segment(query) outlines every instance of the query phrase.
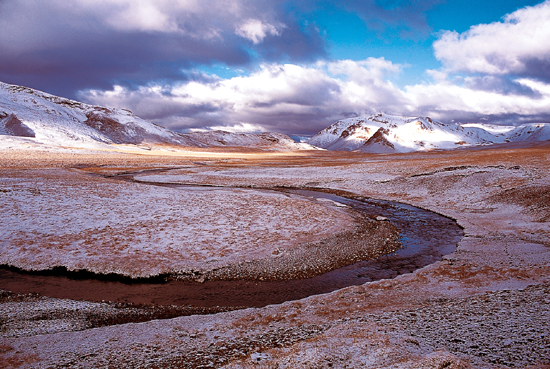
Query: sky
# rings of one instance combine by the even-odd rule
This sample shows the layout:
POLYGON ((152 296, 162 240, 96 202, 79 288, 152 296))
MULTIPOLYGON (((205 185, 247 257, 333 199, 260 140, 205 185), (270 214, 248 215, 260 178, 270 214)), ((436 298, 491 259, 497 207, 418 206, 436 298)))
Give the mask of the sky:
POLYGON ((343 0, 268 0, 0 0, 0 81, 29 87, 92 104, 129 109, 139 116, 178 132, 219 129, 235 132, 273 131, 306 138, 340 119, 382 112, 407 116, 427 116, 444 122, 510 124, 533 122, 550 122, 550 1, 504 0, 343 0))

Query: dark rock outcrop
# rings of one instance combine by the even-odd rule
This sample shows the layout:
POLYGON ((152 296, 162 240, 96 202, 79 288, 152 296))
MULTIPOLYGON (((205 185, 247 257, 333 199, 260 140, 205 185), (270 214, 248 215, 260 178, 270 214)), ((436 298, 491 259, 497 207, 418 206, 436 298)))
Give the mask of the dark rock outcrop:
POLYGON ((5 132, 7 135, 23 137, 36 137, 35 133, 32 129, 27 126, 13 114, 9 114, 0 121, 0 127, 3 127, 5 132))

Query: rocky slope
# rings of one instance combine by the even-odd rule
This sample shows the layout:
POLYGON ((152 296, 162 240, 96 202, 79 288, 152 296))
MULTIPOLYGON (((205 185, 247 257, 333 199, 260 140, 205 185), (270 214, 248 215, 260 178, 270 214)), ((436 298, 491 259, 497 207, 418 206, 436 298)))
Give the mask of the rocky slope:
POLYGON ((428 117, 405 117, 388 115, 379 113, 368 117, 351 118, 339 121, 321 131, 310 139, 307 143, 330 150, 356 151, 376 153, 407 152, 438 149, 452 149, 467 146, 487 145, 500 143, 532 141, 545 141, 550 140, 550 123, 526 124, 519 126, 501 126, 481 124, 448 124, 436 121, 428 117))

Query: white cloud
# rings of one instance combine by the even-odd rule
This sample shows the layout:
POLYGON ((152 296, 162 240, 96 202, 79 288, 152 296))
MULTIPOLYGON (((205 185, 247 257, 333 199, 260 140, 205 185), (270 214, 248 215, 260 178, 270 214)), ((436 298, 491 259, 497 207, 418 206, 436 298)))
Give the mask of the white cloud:
POLYGON ((254 127, 290 132, 304 132, 319 130, 350 112, 374 112, 381 109, 396 111, 404 101, 402 92, 384 77, 400 70, 399 66, 383 59, 370 58, 364 61, 340 61, 310 65, 280 64, 266 64, 250 75, 208 82, 195 81, 177 84, 169 87, 151 86, 132 91, 119 86, 110 91, 89 90, 81 93, 81 98, 90 103, 130 108, 138 115, 166 125, 174 129, 197 128, 220 129, 224 127, 234 130, 258 130, 254 127))
POLYGON ((452 31, 447 31, 434 43, 435 55, 451 71, 463 71, 475 73, 498 74, 522 74, 535 75, 547 73, 542 68, 550 64, 550 0, 548 0, 538 5, 524 8, 505 16, 502 22, 472 26, 469 30, 462 34, 452 31))
POLYGON ((240 123, 230 126, 211 126, 210 129, 215 130, 223 130, 228 132, 237 133, 260 133, 265 131, 264 127, 260 125, 256 124, 244 123, 240 123))
POLYGON ((448 73, 443 71, 437 70, 433 70, 429 69, 424 72, 428 75, 434 80, 440 82, 445 81, 448 77, 448 73))
MULTIPOLYGON (((244 23, 239 26, 236 30, 236 34, 251 41, 255 44, 262 42, 264 38, 270 35, 277 36, 281 34, 278 28, 270 24, 261 22, 260 20, 254 19, 250 19, 244 23)), ((284 24, 278 27, 283 28, 284 24)))
POLYGON ((369 58, 362 61, 341 60, 329 63, 326 65, 328 73, 337 79, 342 93, 340 97, 342 106, 347 106, 351 109, 361 107, 361 105, 363 110, 367 107, 377 110, 384 106, 384 110, 392 110, 399 109, 398 105, 404 103, 401 91, 395 86, 387 78, 392 75, 400 72, 402 67, 382 58, 369 58))
POLYGON ((498 92, 478 90, 443 81, 432 84, 423 84, 405 87, 405 96, 409 102, 409 110, 422 113, 437 119, 452 119, 453 114, 460 114, 465 115, 470 114, 478 116, 482 115, 491 116, 516 115, 532 116, 543 115, 550 115, 550 84, 524 79, 517 79, 517 83, 528 87, 541 94, 535 98, 529 95, 503 94, 498 92))
POLYGON ((361 61, 343 60, 320 64, 326 65, 329 72, 334 75, 346 75, 348 78, 358 82, 363 81, 368 81, 377 79, 381 79, 391 74, 400 72, 401 66, 388 61, 383 58, 372 58, 372 57, 361 61))
POLYGON ((535 93, 527 94, 483 90, 457 84, 439 75, 440 79, 433 82, 398 88, 387 78, 400 71, 401 67, 386 60, 370 58, 359 62, 347 60, 317 63, 312 65, 276 64, 266 64, 250 75, 207 82, 194 81, 168 86, 151 86, 132 91, 117 85, 112 91, 84 91, 81 96, 84 100, 96 104, 129 108, 142 117, 174 129, 185 130, 190 128, 221 129, 238 132, 276 131, 295 134, 312 134, 324 128, 335 121, 356 114, 368 114, 378 111, 407 115, 424 115, 445 121, 467 117, 483 118, 521 115, 526 116, 550 116, 550 84, 526 78, 517 79, 512 82, 535 93))

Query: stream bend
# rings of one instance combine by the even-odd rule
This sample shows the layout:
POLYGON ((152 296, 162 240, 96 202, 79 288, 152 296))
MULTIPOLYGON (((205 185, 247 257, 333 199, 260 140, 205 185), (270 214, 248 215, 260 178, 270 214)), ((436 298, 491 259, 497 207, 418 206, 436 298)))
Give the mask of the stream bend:
POLYGON ((440 260, 442 256, 452 253, 463 235, 463 230, 454 220, 430 211, 398 202, 366 198, 345 192, 323 189, 274 189, 314 200, 326 199, 344 204, 368 216, 383 216, 399 229, 403 249, 373 260, 363 261, 310 278, 304 279, 265 282, 241 280, 223 281, 207 281, 203 283, 171 280, 165 283, 154 281, 136 283, 108 277, 97 278, 93 276, 63 271, 43 273, 32 273, 5 267, 0 269, 0 289, 20 293, 37 293, 50 297, 101 302, 106 301, 144 305, 175 305, 196 308, 197 313, 208 310, 203 308, 218 307, 225 309, 263 306, 301 299, 308 296, 331 292, 348 286, 359 285, 372 281, 396 277, 398 275, 411 272, 440 260))

